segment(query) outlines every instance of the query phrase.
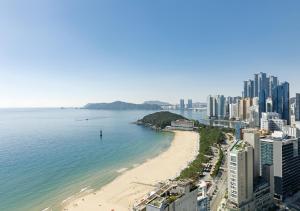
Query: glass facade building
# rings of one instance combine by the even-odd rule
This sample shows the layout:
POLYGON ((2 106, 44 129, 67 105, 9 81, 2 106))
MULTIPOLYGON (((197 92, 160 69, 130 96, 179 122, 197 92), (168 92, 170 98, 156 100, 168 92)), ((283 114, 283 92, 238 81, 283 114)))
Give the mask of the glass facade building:
MULTIPOLYGON (((265 73, 261 72, 262 73, 254 74, 254 80, 244 81, 243 92, 243 96, 244 98, 248 97, 252 98, 254 97, 258 97, 259 113, 259 117, 260 119, 263 112, 276 112, 280 114, 283 119, 287 120, 288 124, 290 124, 289 100, 289 83, 285 82, 279 85, 279 81, 277 77, 273 76, 269 76, 265 73), (268 99, 271 99, 273 107, 272 108, 270 103, 271 102, 267 103, 268 99)), ((300 109, 299 111, 299 120, 300 118, 300 109)), ((300 105, 300 98, 299 103, 300 105)))
POLYGON ((287 82, 285 82, 273 89, 272 99, 273 101, 273 111, 279 114, 280 114, 281 118, 287 120, 288 125, 290 122, 290 109, 289 100, 290 96, 289 91, 289 83, 287 82))
POLYGON ((299 138, 268 138, 264 139, 261 139, 261 172, 264 164, 273 165, 274 169, 274 197, 279 200, 284 201, 287 197, 291 196, 295 193, 300 190, 300 159, 299 152, 300 154, 299 142, 299 138))
POLYGON ((300 93, 298 93, 296 94, 296 98, 295 111, 296 121, 300 121, 300 93))

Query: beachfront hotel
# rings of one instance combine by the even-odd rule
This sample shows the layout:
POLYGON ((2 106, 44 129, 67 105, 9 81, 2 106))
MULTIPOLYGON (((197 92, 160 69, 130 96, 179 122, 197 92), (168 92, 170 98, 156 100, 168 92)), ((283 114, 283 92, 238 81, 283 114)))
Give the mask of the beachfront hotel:
POLYGON ((171 130, 175 130, 192 131, 194 128, 194 122, 189 120, 184 119, 180 119, 180 120, 173 121, 171 122, 171 126, 167 127, 167 129, 171 130))

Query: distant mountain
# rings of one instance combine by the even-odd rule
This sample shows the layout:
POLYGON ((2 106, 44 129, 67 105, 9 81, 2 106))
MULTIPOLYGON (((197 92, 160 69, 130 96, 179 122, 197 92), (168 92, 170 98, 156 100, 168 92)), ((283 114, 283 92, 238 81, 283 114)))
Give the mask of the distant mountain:
POLYGON ((172 121, 175 121, 181 119, 188 119, 180 115, 166 111, 160 111, 162 112, 158 112, 144 116, 142 119, 137 121, 137 124, 148 126, 157 129, 163 129, 167 126, 170 126, 172 121))
POLYGON ((116 102, 108 103, 90 103, 84 106, 83 108, 86 109, 91 109, 108 110, 159 110, 163 109, 158 105, 148 104, 138 104, 128 103, 120 101, 114 101, 116 102))
POLYGON ((157 101, 145 101, 144 104, 158 105, 161 106, 167 106, 171 105, 171 104, 167 102, 157 101))

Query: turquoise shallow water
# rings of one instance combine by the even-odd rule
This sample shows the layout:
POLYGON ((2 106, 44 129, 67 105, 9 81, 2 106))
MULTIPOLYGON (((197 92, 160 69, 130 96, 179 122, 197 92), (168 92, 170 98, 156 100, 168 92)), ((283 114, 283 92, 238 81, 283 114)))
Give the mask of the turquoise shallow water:
MULTIPOLYGON (((23 210, 42 210, 49 207, 56 211, 63 200, 86 189, 97 189, 111 181, 120 174, 122 168, 132 168, 135 164, 139 164, 167 149, 173 137, 172 133, 157 132, 131 123, 152 111, 108 111, 73 109, 0 109, 0 210, 23 210), (103 129, 103 135, 102 140, 98 132, 103 129)), ((200 118, 201 114, 182 113, 186 116, 200 118)))

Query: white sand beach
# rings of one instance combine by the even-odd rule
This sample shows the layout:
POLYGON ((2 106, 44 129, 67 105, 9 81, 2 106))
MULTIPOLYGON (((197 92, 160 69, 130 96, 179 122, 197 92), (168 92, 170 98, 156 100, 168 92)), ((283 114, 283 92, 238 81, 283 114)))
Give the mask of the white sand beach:
POLYGON ((175 135, 170 147, 159 155, 132 169, 126 171, 110 183, 105 186, 98 191, 79 198, 72 201, 66 206, 62 210, 75 211, 92 211, 96 210, 111 211, 125 211, 132 210, 132 205, 154 189, 153 185, 157 184, 159 182, 174 178, 187 166, 189 162, 193 161, 198 152, 199 146, 199 133, 188 131, 176 131, 175 135))

